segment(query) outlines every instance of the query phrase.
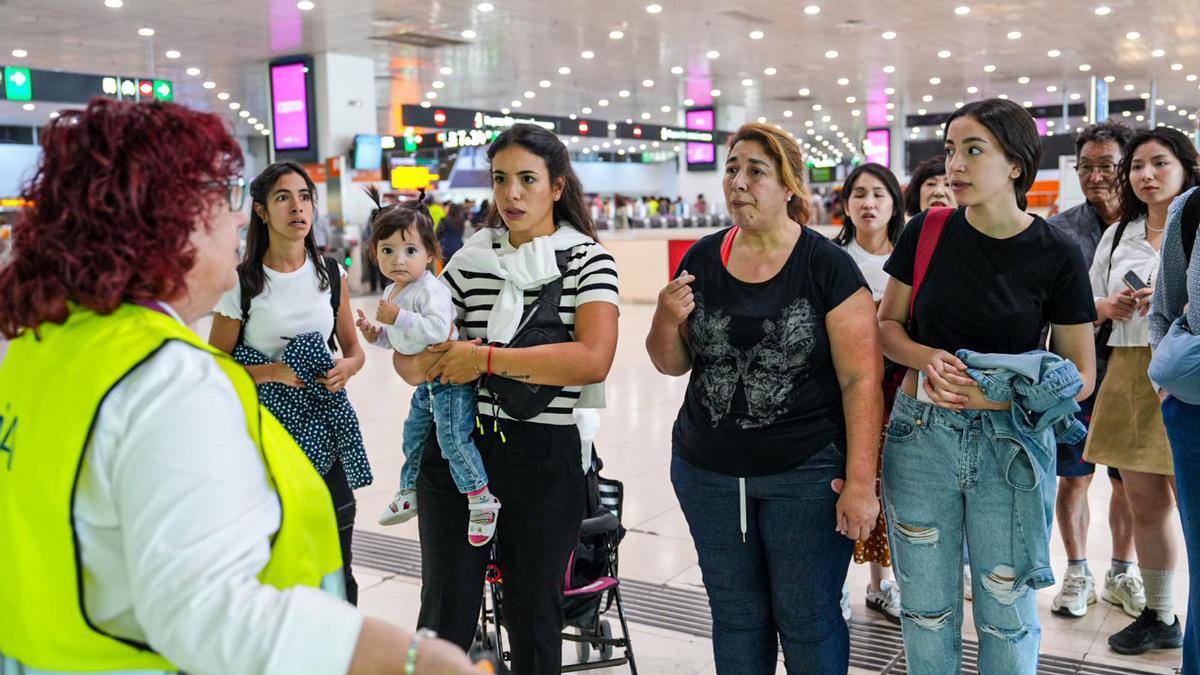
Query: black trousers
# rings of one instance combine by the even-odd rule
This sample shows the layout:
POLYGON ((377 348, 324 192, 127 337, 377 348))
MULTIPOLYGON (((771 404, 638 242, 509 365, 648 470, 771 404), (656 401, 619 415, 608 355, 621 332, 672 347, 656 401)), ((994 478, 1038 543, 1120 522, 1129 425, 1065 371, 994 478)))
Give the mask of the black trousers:
POLYGON ((356 513, 356 500, 340 460, 336 460, 330 469, 323 477, 330 493, 335 511, 343 563, 347 602, 357 605, 358 587, 351 570, 352 550, 351 552, 353 529, 356 513))
MULTIPOLYGON (((567 561, 576 543, 586 501, 579 434, 575 425, 560 426, 500 420, 507 443, 493 430, 491 418, 481 418, 486 433, 473 435, 489 477, 490 490, 501 502, 496 541, 504 582, 504 609, 515 675, 559 675, 562 666, 563 586, 567 561)), ((465 650, 471 645, 478 620, 489 548, 471 546, 467 539, 468 510, 466 499, 457 489, 432 433, 426 443, 418 481, 419 527, 422 549, 423 579, 419 626, 430 628, 465 650)))

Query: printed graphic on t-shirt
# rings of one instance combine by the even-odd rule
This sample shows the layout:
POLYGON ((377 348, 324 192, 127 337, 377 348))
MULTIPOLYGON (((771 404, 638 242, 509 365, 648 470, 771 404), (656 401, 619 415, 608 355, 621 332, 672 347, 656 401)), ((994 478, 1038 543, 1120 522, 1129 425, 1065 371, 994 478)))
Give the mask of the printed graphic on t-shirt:
POLYGON ((695 297, 696 306, 690 324, 692 344, 704 361, 704 368, 698 379, 700 398, 709 414, 711 424, 716 428, 729 414, 739 382, 743 389, 747 411, 735 421, 743 429, 767 427, 787 411, 789 396, 796 386, 808 379, 811 356, 815 346, 813 310, 808 299, 801 297, 784 309, 777 321, 766 319, 762 322, 763 340, 748 349, 740 349, 732 344, 729 338, 731 317, 720 310, 710 313, 705 308, 702 293, 696 292, 695 297))

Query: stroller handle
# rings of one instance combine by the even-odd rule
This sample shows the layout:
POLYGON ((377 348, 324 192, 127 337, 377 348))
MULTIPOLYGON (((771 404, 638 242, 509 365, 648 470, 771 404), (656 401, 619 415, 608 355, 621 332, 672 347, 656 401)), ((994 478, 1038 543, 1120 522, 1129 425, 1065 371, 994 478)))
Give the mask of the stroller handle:
POLYGON ((606 509, 602 509, 604 512, 600 515, 585 519, 582 521, 579 535, 581 538, 616 531, 620 526, 620 522, 616 515, 606 509))

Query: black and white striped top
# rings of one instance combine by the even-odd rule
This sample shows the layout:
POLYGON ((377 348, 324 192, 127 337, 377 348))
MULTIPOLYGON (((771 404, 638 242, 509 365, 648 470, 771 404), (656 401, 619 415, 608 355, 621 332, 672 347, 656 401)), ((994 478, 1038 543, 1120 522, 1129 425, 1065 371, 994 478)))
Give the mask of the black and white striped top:
MULTIPOLYGON (((575 307, 592 302, 606 302, 619 305, 617 268, 613 256, 598 243, 590 242, 571 248, 563 281, 563 289, 559 309, 561 319, 574 339, 575 307)), ((441 277, 450 288, 457 315, 457 321, 467 339, 486 338, 488 317, 503 285, 503 280, 491 274, 473 272, 450 265, 441 277)), ((563 389, 544 412, 528 421, 542 424, 561 425, 574 425, 573 410, 579 400, 582 388, 577 385, 563 389)), ((481 415, 509 418, 494 402, 486 386, 480 386, 476 408, 481 415)), ((499 237, 492 247, 501 256, 515 252, 507 237, 499 237)), ((538 295, 538 289, 530 289, 524 293, 524 303, 527 307, 538 295)))

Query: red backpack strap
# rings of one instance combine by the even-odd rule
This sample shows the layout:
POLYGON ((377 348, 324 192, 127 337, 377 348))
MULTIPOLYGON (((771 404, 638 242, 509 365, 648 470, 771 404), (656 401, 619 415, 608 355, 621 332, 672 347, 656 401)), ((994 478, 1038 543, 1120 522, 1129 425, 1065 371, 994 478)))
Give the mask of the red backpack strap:
POLYGON ((915 303, 918 292, 928 271, 929 266, 949 218, 953 213, 955 209, 947 207, 929 208, 924 219, 915 255, 913 280, 909 311, 910 321, 915 307, 915 303))
POLYGON ((722 242, 720 254, 723 267, 727 267, 729 259, 731 254, 733 242, 737 235, 740 229, 738 226, 733 226, 724 237, 722 242))

